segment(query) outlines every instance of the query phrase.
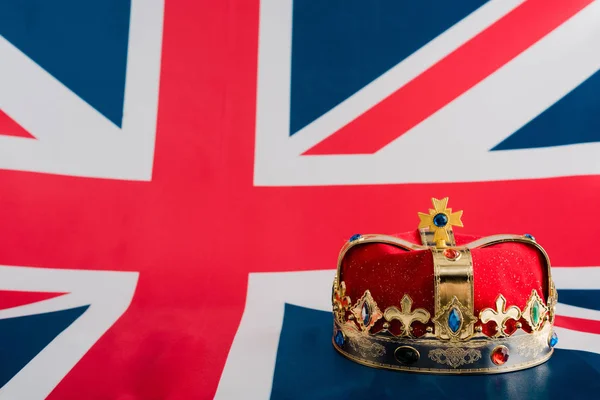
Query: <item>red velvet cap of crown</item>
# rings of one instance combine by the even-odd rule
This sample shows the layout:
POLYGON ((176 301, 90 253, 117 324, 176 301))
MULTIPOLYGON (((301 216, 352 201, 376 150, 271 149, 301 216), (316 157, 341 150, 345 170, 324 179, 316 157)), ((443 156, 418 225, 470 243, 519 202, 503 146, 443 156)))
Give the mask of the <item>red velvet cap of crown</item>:
MULTIPOLYGON (((391 306, 400 307, 401 298, 407 293, 413 301, 412 309, 421 308, 427 309, 433 318, 435 314, 433 257, 430 250, 407 251, 391 245, 380 243, 368 243, 353 247, 346 253, 341 266, 341 280, 346 284, 346 294, 355 303, 368 289, 382 311, 391 306)), ((514 305, 523 311, 533 289, 544 299, 547 299, 547 272, 543 256, 535 247, 520 243, 504 243, 482 248, 472 249, 474 290, 474 313, 477 317, 480 311, 486 308, 496 309, 496 297, 501 294, 506 298, 506 308, 514 305)), ((462 246, 480 238, 478 236, 455 234, 456 246, 462 246)), ((420 245, 420 234, 416 231, 395 236, 420 245)), ((484 333, 490 336, 495 333, 494 323, 482 324, 479 320, 475 326, 482 326, 484 333)), ((425 325, 416 322, 412 325, 414 334, 419 336, 425 333, 425 328, 433 324, 425 325)), ((400 333, 399 321, 393 321, 389 330, 396 335, 400 333)), ((510 319, 507 324, 507 331, 512 332, 515 328, 516 321, 510 319)), ((382 329, 383 321, 379 320, 371 331, 376 332, 382 329)), ((521 320, 524 330, 528 330, 528 325, 521 320)))

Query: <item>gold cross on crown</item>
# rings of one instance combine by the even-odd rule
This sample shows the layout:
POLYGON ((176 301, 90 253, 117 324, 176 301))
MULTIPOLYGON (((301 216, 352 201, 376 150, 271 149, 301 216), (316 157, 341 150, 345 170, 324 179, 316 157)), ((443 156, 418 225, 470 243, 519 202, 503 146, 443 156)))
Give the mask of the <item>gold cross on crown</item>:
POLYGON ((434 232, 434 242, 436 243, 436 247, 442 248, 447 246, 446 242, 449 241, 449 237, 448 230, 453 226, 463 227, 461 219, 463 211, 452 212, 452 208, 447 208, 447 205, 449 198, 447 197, 440 200, 432 198, 434 209, 430 209, 428 214, 420 212, 418 214, 420 220, 419 229, 426 228, 434 232))

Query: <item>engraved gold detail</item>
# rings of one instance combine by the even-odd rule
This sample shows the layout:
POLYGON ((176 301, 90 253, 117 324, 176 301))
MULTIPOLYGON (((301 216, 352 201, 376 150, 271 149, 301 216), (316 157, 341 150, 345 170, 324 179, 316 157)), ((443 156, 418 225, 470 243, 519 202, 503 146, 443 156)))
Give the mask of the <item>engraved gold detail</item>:
POLYGON ((346 287, 345 282, 341 282, 339 285, 336 277, 333 285, 333 294, 332 298, 334 317, 335 315, 336 320, 343 322, 346 313, 350 306, 351 302, 350 297, 346 296, 346 287))
POLYGON ((363 331, 369 331, 374 324, 380 319, 381 319, 383 315, 372 296, 369 290, 366 290, 363 295, 358 301, 351 309, 351 311, 355 318, 355 320, 363 331), (365 324, 365 309, 368 314, 368 320, 365 324))
POLYGON ((340 326, 347 341, 354 350, 364 357, 375 358, 383 355, 386 353, 384 346, 369 339, 368 331, 357 328, 355 324, 351 322, 347 322, 340 326))
POLYGON ((436 335, 443 339, 462 340, 466 339, 473 334, 473 327, 477 319, 470 310, 461 303, 455 295, 451 301, 441 308, 432 320, 435 324, 436 330, 436 335), (453 310, 457 310, 459 313, 461 323, 459 328, 455 333, 449 326, 448 322, 450 314, 453 310))
POLYGON ((532 358, 536 357, 544 350, 548 347, 547 334, 541 334, 533 334, 523 335, 516 348, 517 353, 524 357, 532 358))
POLYGON ((379 334, 371 334, 367 331, 363 330, 350 320, 343 324, 335 324, 344 334, 348 346, 340 347, 332 340, 334 347, 343 355, 362 364, 376 367, 419 372, 448 373, 464 374, 469 373, 489 373, 506 372, 526 368, 537 365, 547 360, 553 352, 552 348, 548 346, 547 340, 552 327, 548 323, 540 331, 528 333, 519 328, 510 336, 496 339, 490 338, 482 333, 477 334, 467 341, 439 341, 433 334, 426 334, 419 338, 407 338, 390 336, 379 334), (417 365, 409 366, 400 366, 390 363, 384 354, 398 348, 398 346, 410 346, 423 354, 427 354, 429 359, 442 366, 438 367, 429 367, 417 365), (491 351, 498 346, 504 346, 510 349, 522 357, 518 362, 507 365, 492 365, 487 358, 483 359, 483 354, 491 351), (474 367, 468 368, 473 363, 474 367))
POLYGON ((556 305, 558 301, 558 294, 555 287, 554 283, 551 279, 550 282, 550 290, 547 305, 548 303, 548 314, 550 323, 554 323, 554 318, 556 310, 556 305))
POLYGON ((501 293, 496 299, 496 310, 489 308, 484 309, 480 313, 479 319, 484 323, 494 321, 496 325, 496 334, 492 337, 504 337, 508 335, 506 331, 506 322, 510 319, 519 321, 521 314, 519 308, 513 305, 506 310, 506 300, 501 293))
POLYGON ((430 320, 430 313, 426 310, 422 308, 418 308, 411 312, 413 300, 406 293, 401 300, 401 310, 394 306, 388 307, 384 313, 384 318, 388 321, 398 320, 401 323, 402 329, 401 337, 413 337, 411 324, 415 321, 425 324, 430 320))
POLYGON ((446 207, 449 199, 447 197, 440 200, 433 198, 431 199, 434 207, 434 209, 429 209, 429 214, 419 212, 418 215, 420 219, 419 229, 423 229, 427 228, 435 233, 433 239, 437 247, 446 247, 446 243, 450 240, 449 233, 452 226, 463 226, 461 219, 463 211, 452 212, 452 209, 446 207), (436 219, 434 218, 441 216, 446 221, 442 226, 435 223, 436 219))
POLYGON ((528 300, 525 308, 522 313, 522 316, 527 322, 533 331, 538 331, 543 324, 545 315, 548 311, 548 307, 544 305, 542 300, 535 289, 533 289, 530 296, 528 300), (537 320, 536 317, 536 312, 537 314, 537 320))
POLYGON ((351 345, 354 349, 356 351, 364 357, 368 357, 370 358, 382 356, 386 353, 385 348, 381 345, 377 343, 369 341, 367 338, 361 337, 350 337, 349 339, 350 347, 351 345))
MULTIPOLYGON (((385 349, 382 345, 370 340, 369 335, 370 328, 383 316, 369 290, 366 290, 363 295, 350 310, 351 314, 346 322, 340 321, 341 329, 350 346, 363 357, 370 358, 378 357, 385 354, 385 349), (363 311, 367 306, 368 312, 368 320, 366 325, 364 321, 365 316, 363 311)), ((345 284, 343 281, 340 286, 340 294, 345 296, 345 284)), ((349 297, 345 297, 350 301, 349 297)))
POLYGON ((461 257, 454 260, 449 260, 445 257, 443 249, 432 248, 434 267, 434 292, 435 316, 433 320, 436 324, 436 336, 442 339, 464 340, 472 336, 474 332, 474 323, 477 319, 474 315, 474 305, 473 270, 471 253, 469 249, 462 248, 456 249, 461 253, 461 257), (459 331, 453 332, 448 326, 447 319, 455 304, 461 304, 458 308, 462 322, 459 331))
POLYGON ((449 347, 447 348, 439 348, 431 350, 428 354, 428 357, 434 361, 441 364, 445 364, 453 368, 456 368, 462 365, 475 363, 477 361, 481 359, 481 353, 478 349, 459 347, 449 347))
POLYGON ((499 367, 496 366, 492 368, 464 368, 458 369, 436 368, 424 368, 386 364, 380 362, 359 358, 342 350, 334 344, 335 349, 342 355, 348 359, 359 364, 374 368, 423 373, 434 374, 446 374, 457 375, 474 373, 479 374, 493 374, 510 372, 530 368, 544 363, 550 358, 553 352, 550 352, 541 358, 513 365, 506 365, 499 367))

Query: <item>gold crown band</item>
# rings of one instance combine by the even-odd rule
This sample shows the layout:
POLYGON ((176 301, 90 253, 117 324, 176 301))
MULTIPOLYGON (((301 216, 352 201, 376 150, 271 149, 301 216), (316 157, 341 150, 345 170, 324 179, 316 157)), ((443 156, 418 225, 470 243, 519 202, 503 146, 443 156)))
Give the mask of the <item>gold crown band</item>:
POLYGON ((432 248, 434 268, 434 293, 435 315, 433 319, 439 338, 452 340, 465 339, 473 335, 475 322, 474 307, 473 266, 471 253, 469 249, 443 249, 432 248), (455 313, 457 320, 456 330, 452 330, 446 323, 451 313, 455 313), (457 256, 448 258, 445 254, 449 251, 457 256))
MULTIPOLYGON (((553 348, 548 344, 552 334, 551 324, 545 324, 544 328, 532 334, 519 330, 509 337, 491 340, 481 333, 477 333, 472 339, 464 342, 440 341, 432 333, 416 339, 392 337, 394 336, 377 335, 366 340, 348 335, 341 346, 333 339, 334 348, 344 356, 358 363, 372 367, 402 371, 443 374, 490 374, 514 371, 534 367, 548 360, 553 352, 553 348), (498 366, 494 361, 493 353, 504 347, 510 354, 510 361, 498 366), (408 358, 399 353, 406 349, 411 349, 415 357, 408 358)), ((336 320, 334 332, 343 332, 344 328, 336 320)))

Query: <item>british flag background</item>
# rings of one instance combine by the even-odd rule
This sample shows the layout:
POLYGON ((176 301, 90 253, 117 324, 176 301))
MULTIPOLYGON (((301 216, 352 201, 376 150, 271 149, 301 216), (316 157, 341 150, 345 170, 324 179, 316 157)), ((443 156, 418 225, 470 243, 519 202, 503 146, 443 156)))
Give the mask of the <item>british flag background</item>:
POLYGON ((465 0, 461 1, 263 0, 211 1, 171 0, 1 0, 0 11, 0 399, 85 399, 324 398, 452 397, 458 378, 463 397, 519 398, 592 397, 600 388, 600 213, 600 3, 592 0, 465 0), (338 249, 354 233, 393 233, 417 228, 417 211, 427 208, 430 197, 448 197, 456 208, 464 209, 464 232, 485 235, 499 233, 532 233, 551 255, 559 298, 556 324, 560 342, 551 361, 535 369, 493 376, 439 377, 374 370, 345 361, 331 347, 331 285, 338 249))

